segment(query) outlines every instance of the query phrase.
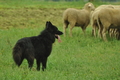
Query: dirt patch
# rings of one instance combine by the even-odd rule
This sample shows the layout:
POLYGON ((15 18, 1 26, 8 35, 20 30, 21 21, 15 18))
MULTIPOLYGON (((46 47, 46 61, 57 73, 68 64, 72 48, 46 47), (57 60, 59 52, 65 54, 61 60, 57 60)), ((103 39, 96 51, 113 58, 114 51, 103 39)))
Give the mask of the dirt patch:
POLYGON ((50 21, 54 24, 58 26, 62 26, 62 17, 63 11, 66 9, 31 9, 27 8, 29 9, 23 8, 25 9, 4 9, 0 10, 0 28, 4 28, 17 27, 38 27, 42 25, 42 26, 46 24, 45 23, 46 21, 50 21))

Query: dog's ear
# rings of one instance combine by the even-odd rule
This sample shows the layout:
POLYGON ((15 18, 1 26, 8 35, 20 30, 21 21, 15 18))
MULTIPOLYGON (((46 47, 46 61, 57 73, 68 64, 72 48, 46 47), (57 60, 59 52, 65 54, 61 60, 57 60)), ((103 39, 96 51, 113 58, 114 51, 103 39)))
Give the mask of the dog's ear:
POLYGON ((51 27, 52 27, 52 23, 49 21, 47 21, 46 24, 46 28, 51 27))
POLYGON ((48 25, 51 26, 52 26, 52 24, 49 20, 48 22, 48 25))
POLYGON ((49 24, 52 25, 52 24, 49 20, 49 24))
POLYGON ((50 21, 46 21, 46 28, 48 28, 49 22, 50 21))

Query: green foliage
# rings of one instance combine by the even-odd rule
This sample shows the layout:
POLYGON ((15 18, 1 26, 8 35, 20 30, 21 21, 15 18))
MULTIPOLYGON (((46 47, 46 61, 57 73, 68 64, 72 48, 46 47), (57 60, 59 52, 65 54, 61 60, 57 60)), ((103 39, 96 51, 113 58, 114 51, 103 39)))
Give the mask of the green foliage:
MULTIPOLYGON (((82 8, 82 5, 83 7, 85 3, 88 3, 86 2, 82 1, 84 0, 79 0, 75 1, 77 0, 71 1, 66 1, 64 0, 60 1, 56 1, 48 0, 50 1, 38 0, 3 0, 1 1, 0 2, 0 8, 67 8, 71 7, 78 8, 82 8)), ((103 2, 97 1, 92 3, 96 3, 94 4, 97 6, 101 4, 103 4, 103 2)))
MULTIPOLYGON (((37 27, 42 24, 49 20, 56 24, 57 25, 61 26, 63 22, 62 20, 62 16, 63 12, 66 8, 75 8, 79 9, 83 8, 83 7, 85 3, 80 1, 76 2, 50 2, 36 1, 38 2, 34 1, 30 1, 30 2, 26 0, 27 1, 0 1, 0 28, 5 29, 5 28, 16 27, 27 27, 31 26, 33 27, 37 27)), ((98 5, 94 3, 95 6, 99 6, 98 5)))

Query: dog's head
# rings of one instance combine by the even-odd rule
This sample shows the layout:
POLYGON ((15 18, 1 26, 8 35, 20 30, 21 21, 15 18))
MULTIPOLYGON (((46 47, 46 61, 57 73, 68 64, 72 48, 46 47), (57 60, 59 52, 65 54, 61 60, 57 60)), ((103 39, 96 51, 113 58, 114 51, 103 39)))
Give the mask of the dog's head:
POLYGON ((56 37, 59 41, 60 40, 60 36, 58 36, 63 34, 63 32, 59 31, 58 28, 49 21, 46 22, 46 27, 48 31, 55 35, 55 39, 56 37))

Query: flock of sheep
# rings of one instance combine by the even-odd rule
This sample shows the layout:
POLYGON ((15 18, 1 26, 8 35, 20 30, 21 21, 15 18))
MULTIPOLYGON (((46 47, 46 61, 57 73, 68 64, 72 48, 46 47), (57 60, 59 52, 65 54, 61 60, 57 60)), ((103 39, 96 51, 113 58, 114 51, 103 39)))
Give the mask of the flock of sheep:
POLYGON ((66 9, 63 14, 63 24, 64 22, 63 31, 65 36, 66 34, 66 29, 70 23, 70 29, 69 33, 71 37, 72 35, 72 29, 76 26, 80 26, 85 34, 85 31, 88 25, 91 24, 92 28, 92 36, 93 34, 96 38, 97 34, 96 36, 96 31, 98 31, 98 37, 102 38, 105 41, 107 41, 106 34, 107 31, 110 37, 114 37, 119 40, 120 38, 120 27, 119 29, 120 25, 120 6, 118 5, 101 5, 96 8, 95 7, 90 1, 89 3, 86 3, 83 8, 84 9, 78 10, 79 9, 70 8, 66 9))

